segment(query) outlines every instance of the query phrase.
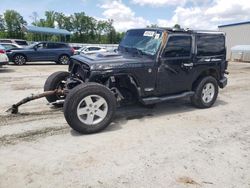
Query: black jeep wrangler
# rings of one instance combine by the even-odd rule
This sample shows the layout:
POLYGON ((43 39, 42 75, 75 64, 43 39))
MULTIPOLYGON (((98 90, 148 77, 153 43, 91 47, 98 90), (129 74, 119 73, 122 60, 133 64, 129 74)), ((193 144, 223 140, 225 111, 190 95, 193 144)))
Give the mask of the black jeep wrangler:
POLYGON ((94 55, 80 55, 72 56, 70 59, 68 72, 57 72, 51 75, 47 80, 44 87, 45 91, 53 90, 59 88, 64 89, 66 94, 62 96, 55 95, 47 97, 48 101, 57 106, 63 101, 64 103, 64 115, 69 125, 75 130, 81 133, 94 133, 103 129, 109 125, 116 111, 116 106, 131 102, 139 102, 145 105, 150 105, 161 102, 186 97, 190 97, 192 104, 199 108, 208 108, 212 106, 216 100, 218 94, 219 88, 224 88, 227 84, 227 79, 225 76, 227 67, 225 41, 225 33, 209 31, 177 30, 167 28, 147 29, 133 29, 128 31, 119 46, 117 53, 105 53, 94 55))

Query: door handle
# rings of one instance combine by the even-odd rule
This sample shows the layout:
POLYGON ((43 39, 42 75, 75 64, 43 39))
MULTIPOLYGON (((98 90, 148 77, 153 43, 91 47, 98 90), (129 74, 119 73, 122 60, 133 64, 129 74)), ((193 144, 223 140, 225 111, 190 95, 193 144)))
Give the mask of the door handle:
POLYGON ((185 67, 193 67, 194 64, 192 63, 183 63, 182 65, 185 67))

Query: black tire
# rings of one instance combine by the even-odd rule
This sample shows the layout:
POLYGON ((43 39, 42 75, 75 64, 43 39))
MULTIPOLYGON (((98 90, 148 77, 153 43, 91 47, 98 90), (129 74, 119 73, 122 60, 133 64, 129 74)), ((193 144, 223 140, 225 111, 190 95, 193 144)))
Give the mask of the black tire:
POLYGON ((15 65, 22 65, 26 64, 27 60, 25 56, 21 54, 17 54, 13 57, 13 61, 15 65))
MULTIPOLYGON (((57 89, 63 89, 64 87, 64 83, 63 85, 62 81, 65 81, 70 74, 71 73, 63 71, 59 71, 50 75, 47 79, 44 85, 44 91, 49 91, 57 89)), ((56 100, 60 100, 65 99, 65 96, 51 95, 53 96, 47 96, 46 98, 49 103, 55 102, 56 100)), ((60 104, 54 104, 54 106, 58 107, 62 107, 64 105, 60 104)))
MULTIPOLYGON (((64 106, 64 115, 66 120, 71 128, 80 133, 85 134, 89 134, 98 132, 106 128, 111 122, 116 110, 116 99, 112 91, 111 91, 106 87, 102 85, 95 83, 87 83, 85 84, 81 84, 77 86, 69 92, 65 101, 64 106), (93 96, 98 96, 105 100, 107 108, 107 110, 106 114, 101 121, 95 124, 87 124, 82 121, 79 117, 77 113, 78 111, 78 107, 80 107, 85 98, 93 96)), ((92 112, 87 112, 86 117, 87 116, 92 112)), ((87 103, 86 104, 85 108, 88 106, 87 103)), ((96 116, 95 114, 91 116, 96 116)), ((93 102, 92 98, 91 101, 93 102)))
POLYGON ((202 108, 210 108, 215 102, 217 98, 219 90, 217 81, 214 77, 210 76, 208 76, 198 80, 197 84, 194 89, 195 93, 194 96, 191 97, 191 102, 195 107, 202 108), (203 90, 209 89, 209 91, 205 91, 203 90), (213 88, 215 89, 210 89, 213 88), (205 94, 203 93, 205 92, 205 94), (207 96, 209 97, 206 97, 207 96))
POLYGON ((56 61, 57 64, 68 65, 69 60, 69 56, 65 54, 61 55, 60 55, 57 62, 56 61))

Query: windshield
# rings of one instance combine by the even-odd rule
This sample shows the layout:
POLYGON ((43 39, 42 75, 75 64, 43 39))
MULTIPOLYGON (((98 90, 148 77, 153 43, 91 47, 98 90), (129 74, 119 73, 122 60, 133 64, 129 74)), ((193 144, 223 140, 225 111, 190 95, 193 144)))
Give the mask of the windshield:
POLYGON ((87 47, 82 47, 78 50, 80 51, 84 51, 87 47))
POLYGON ((138 53, 150 55, 155 55, 161 43, 162 35, 162 31, 152 30, 148 29, 140 29, 136 30, 129 30, 126 34, 124 38, 121 42, 119 48, 119 50, 130 52, 131 51, 137 51, 138 53))

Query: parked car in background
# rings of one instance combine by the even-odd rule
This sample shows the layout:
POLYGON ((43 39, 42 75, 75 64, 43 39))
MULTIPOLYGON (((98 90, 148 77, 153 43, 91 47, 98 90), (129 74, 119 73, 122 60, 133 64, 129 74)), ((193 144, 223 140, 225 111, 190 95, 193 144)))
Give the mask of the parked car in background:
POLYGON ((57 63, 58 64, 68 64, 69 59, 74 53, 74 49, 67 44, 66 43, 50 42, 39 42, 31 45, 25 48, 16 49, 7 51, 7 54, 10 60, 11 61, 15 63, 13 64, 19 65, 23 65, 27 63, 25 62, 38 61, 53 61, 57 63))
POLYGON ((4 65, 8 64, 8 60, 9 61, 7 56, 6 53, 5 49, 1 44, 0 47, 0 68, 3 64, 4 65))
POLYGON ((21 48, 23 47, 19 45, 14 43, 1 43, 0 41, 0 45, 1 45, 5 48, 6 52, 8 50, 19 48, 21 48))
POLYGON ((93 54, 103 52, 107 52, 107 49, 103 47, 97 46, 87 46, 80 48, 81 49, 75 51, 75 54, 81 54, 79 53, 88 54, 93 54))
POLYGON ((74 50, 78 50, 83 47, 79 46, 71 45, 72 48, 74 48, 74 50))
POLYGON ((26 40, 18 39, 0 39, 0 43, 11 43, 19 45, 23 47, 24 47, 28 46, 28 42, 26 40))

